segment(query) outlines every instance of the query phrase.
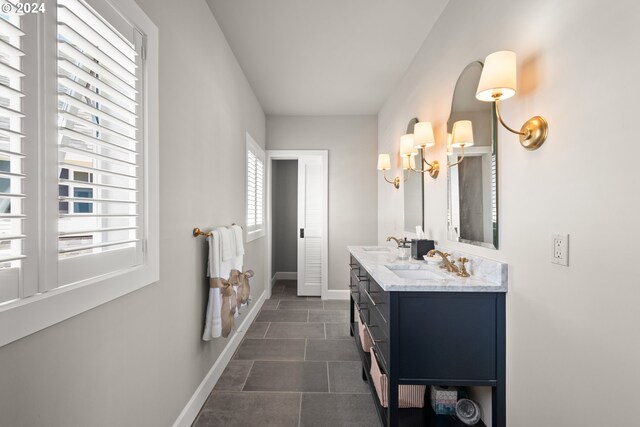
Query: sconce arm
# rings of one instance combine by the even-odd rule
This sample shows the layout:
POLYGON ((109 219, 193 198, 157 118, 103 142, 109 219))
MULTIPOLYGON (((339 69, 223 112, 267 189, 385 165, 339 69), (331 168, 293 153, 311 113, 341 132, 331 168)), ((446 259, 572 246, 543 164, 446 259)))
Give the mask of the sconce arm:
POLYGON ((433 179, 437 178, 439 171, 439 164, 437 160, 434 160, 432 164, 426 160, 426 148, 423 147, 422 159, 423 163, 429 167, 421 170, 415 168, 410 166, 410 161, 409 166, 410 170, 419 173, 423 173, 421 174, 428 173, 433 179))
POLYGON ((422 159, 424 163, 430 167, 431 170, 433 168, 433 164, 428 162, 424 156, 423 157, 422 159))
MULTIPOLYGON (((383 177, 385 180, 387 182, 394 185, 395 188, 398 189, 400 185, 400 179, 399 177, 395 177, 394 180, 389 180, 386 176, 386 170, 383 170, 383 177)), ((406 182, 406 179, 405 180, 406 182)))
POLYGON ((461 163, 464 159, 465 155, 464 152, 465 146, 463 145, 462 144, 461 149, 462 153, 461 151, 462 156, 454 163, 449 164, 446 166, 451 167, 452 167, 457 165, 461 163))
POLYGON ((527 133, 518 131, 513 129, 506 124, 501 116, 499 107, 500 101, 498 98, 495 98, 495 109, 497 117, 502 126, 512 133, 527 137, 527 133))

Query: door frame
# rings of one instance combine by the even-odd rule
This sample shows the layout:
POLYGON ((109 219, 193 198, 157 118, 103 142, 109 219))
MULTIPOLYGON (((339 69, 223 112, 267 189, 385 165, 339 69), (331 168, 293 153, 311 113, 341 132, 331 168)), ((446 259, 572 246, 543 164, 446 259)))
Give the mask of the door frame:
POLYGON ((329 155, 328 150, 266 150, 266 172, 267 176, 266 185, 267 194, 266 203, 267 259, 267 264, 266 269, 268 273, 267 298, 271 297, 274 281, 272 263, 272 201, 273 195, 272 184, 272 172, 273 161, 282 160, 298 160, 302 157, 309 156, 317 156, 321 157, 322 163, 322 197, 323 209, 325 213, 322 228, 322 232, 325 237, 322 242, 321 250, 321 254, 323 261, 322 274, 321 299, 327 299, 328 295, 328 242, 329 238, 328 231, 328 167, 329 155))

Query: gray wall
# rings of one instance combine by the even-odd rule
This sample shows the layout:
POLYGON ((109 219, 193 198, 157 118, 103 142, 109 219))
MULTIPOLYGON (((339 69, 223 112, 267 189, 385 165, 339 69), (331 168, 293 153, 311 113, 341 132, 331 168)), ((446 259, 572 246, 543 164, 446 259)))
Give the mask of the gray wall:
POLYGON ((347 290, 349 274, 347 245, 367 245, 374 244, 376 240, 377 214, 376 188, 378 180, 383 180, 376 171, 377 153, 377 118, 373 116, 267 116, 267 149, 329 149, 329 216, 328 220, 329 234, 329 290, 347 290))
POLYGON ((297 236, 298 224, 297 206, 298 200, 297 194, 298 188, 298 160, 278 160, 272 162, 272 222, 272 270, 274 274, 278 272, 297 272, 297 248, 298 240, 297 236))
MULTIPOLYGON (((229 340, 201 341, 207 290, 205 278, 205 240, 191 237, 192 228, 244 222, 245 134, 247 130, 261 146, 265 142, 265 116, 206 3, 201 0, 137 0, 160 30, 160 208, 161 280, 156 283, 13 343, 0 348, 0 425, 15 427, 58 427, 169 426, 174 422, 229 340)), ((247 245, 245 263, 257 273, 251 284, 254 298, 260 296, 266 281, 264 260, 267 239, 261 238, 247 245)))
MULTIPOLYGON (((429 154, 443 165, 446 160, 446 124, 457 77, 466 65, 495 51, 509 49, 518 53, 518 94, 501 104, 506 122, 517 128, 528 118, 539 113, 549 120, 549 139, 538 151, 528 152, 519 145, 518 137, 500 127, 498 168, 500 247, 498 251, 447 241, 447 186, 446 167, 437 180, 426 179, 426 232, 447 247, 509 263, 509 291, 507 295, 507 425, 516 427, 549 426, 572 426, 591 427, 636 425, 637 417, 630 411, 607 408, 637 408, 637 386, 640 382, 640 334, 636 333, 640 319, 637 263, 640 199, 634 183, 640 182, 640 146, 637 142, 637 101, 640 97, 640 56, 636 55, 640 31, 640 1, 626 0, 605 3, 595 0, 540 0, 535 3, 509 0, 475 1, 450 0, 404 78, 379 113, 379 152, 390 152, 412 116, 433 122, 437 144, 429 154), (552 234, 570 232, 569 268, 550 264, 552 234), (596 166, 604 162, 610 165, 603 170, 596 166)), ((379 240, 401 229, 394 188, 379 181, 379 240)))

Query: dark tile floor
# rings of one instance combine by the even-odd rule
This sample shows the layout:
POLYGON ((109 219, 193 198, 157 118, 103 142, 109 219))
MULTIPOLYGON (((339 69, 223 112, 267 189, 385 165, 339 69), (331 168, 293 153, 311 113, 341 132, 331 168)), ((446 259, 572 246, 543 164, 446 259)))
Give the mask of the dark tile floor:
POLYGON ((274 286, 271 299, 267 300, 255 321, 248 330, 243 341, 206 402, 194 424, 195 427, 224 426, 296 427, 305 426, 347 426, 378 427, 379 423, 368 386, 361 378, 361 366, 353 338, 349 334, 348 318, 349 308, 347 301, 325 301, 311 297, 296 297, 296 281, 279 281, 274 286))

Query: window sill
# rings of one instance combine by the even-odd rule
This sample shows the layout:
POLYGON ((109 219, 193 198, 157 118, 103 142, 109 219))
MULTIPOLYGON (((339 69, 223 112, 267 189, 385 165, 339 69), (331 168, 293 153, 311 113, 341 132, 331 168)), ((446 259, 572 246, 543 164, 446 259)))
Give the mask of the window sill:
POLYGON ((264 228, 252 231, 248 231, 246 234, 245 243, 248 243, 258 239, 265 236, 266 234, 265 230, 264 228))
POLYGON ((158 266, 143 265, 100 277, 78 284, 69 285, 0 306, 0 347, 49 327, 120 297, 154 283, 159 280, 159 270, 158 266))

